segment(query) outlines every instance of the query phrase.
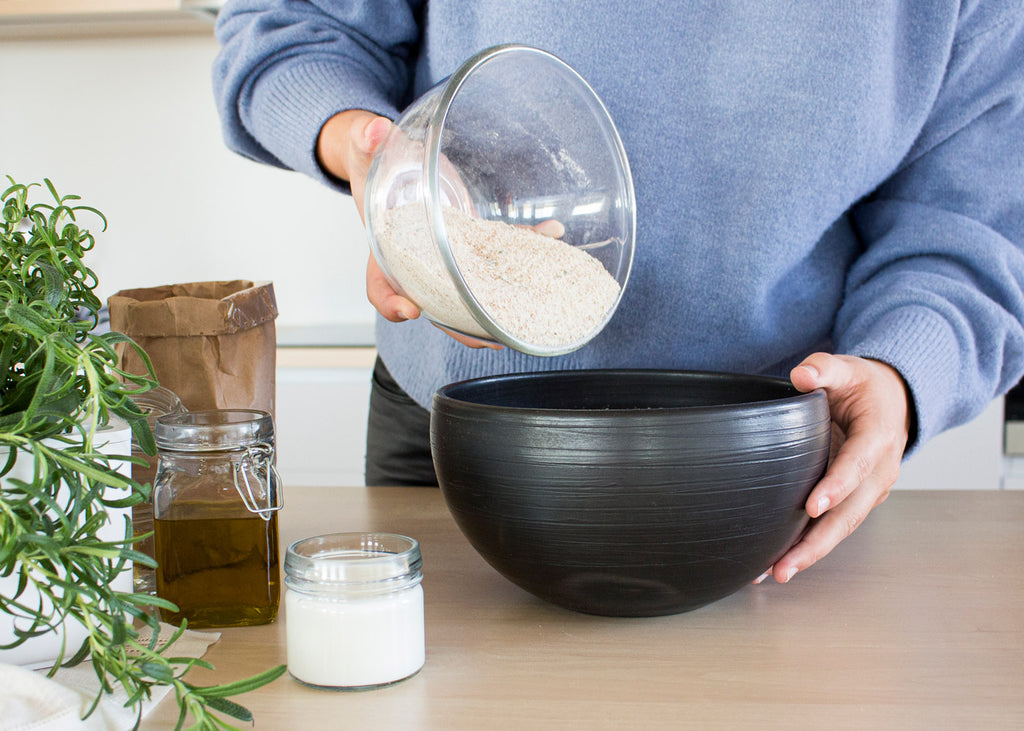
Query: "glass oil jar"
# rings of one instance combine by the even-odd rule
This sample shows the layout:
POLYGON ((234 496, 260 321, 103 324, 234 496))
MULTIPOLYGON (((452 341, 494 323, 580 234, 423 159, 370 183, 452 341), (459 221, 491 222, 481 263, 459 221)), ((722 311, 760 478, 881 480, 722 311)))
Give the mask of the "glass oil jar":
POLYGON ((405 536, 383 533, 339 533, 298 540, 288 548, 285 559, 287 664, 291 675, 305 684, 341 690, 367 689, 392 684, 417 673, 425 662, 424 611, 421 556, 418 541, 405 536))
MULTIPOLYGON (((157 465, 157 455, 147 455, 141 448, 138 441, 133 434, 132 443, 132 457, 138 461, 131 464, 131 475, 133 480, 141 484, 149 484, 151 488, 150 499, 139 503, 132 507, 133 533, 136 539, 133 549, 155 559, 152 495, 152 491, 157 465)), ((146 415, 146 420, 151 430, 155 430, 156 420, 159 416, 180 414, 187 411, 178 397, 172 390, 159 386, 151 390, 132 396, 132 400, 146 415)), ((156 593, 155 569, 135 561, 134 566, 134 589, 136 593, 152 595, 156 593)))
POLYGON ((283 505, 282 488, 275 466, 275 442, 272 416, 259 410, 229 409, 194 412, 158 417, 154 433, 159 455, 153 498, 155 535, 157 596, 177 604, 178 612, 161 609, 161 619, 177 626, 186 618, 190 628, 244 626, 271 623, 277 616, 280 594, 277 512, 283 505))

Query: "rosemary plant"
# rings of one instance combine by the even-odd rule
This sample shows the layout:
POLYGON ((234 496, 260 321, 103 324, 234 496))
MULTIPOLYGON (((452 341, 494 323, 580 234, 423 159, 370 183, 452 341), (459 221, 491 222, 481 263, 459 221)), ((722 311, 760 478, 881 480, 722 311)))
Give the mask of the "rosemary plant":
POLYGON ((174 606, 153 596, 115 591, 110 584, 131 560, 154 566, 151 558, 132 549, 132 529, 126 519, 123 540, 102 541, 96 532, 109 518, 107 509, 128 507, 148 498, 149 488, 119 474, 109 458, 96 449, 97 430, 116 416, 128 421, 143 450, 152 455, 156 449, 145 416, 130 398, 156 386, 151 367, 145 377, 121 371, 116 347, 134 348, 148 365, 146 353, 121 333, 94 333, 102 305, 95 293, 97 278, 82 260, 95 244, 94 236, 79 224, 79 216, 90 215, 106 226, 105 216, 94 208, 78 204, 79 195, 59 195, 49 180, 43 182, 53 202, 29 202, 39 184, 22 185, 9 178, 10 184, 0 197, 0 473, 0 577, 16 576, 17 588, 12 596, 0 596, 0 611, 19 619, 15 640, 2 651, 76 621, 89 632, 81 647, 64 648, 51 671, 90 660, 101 688, 88 714, 118 684, 128 693, 128 705, 139 711, 155 686, 172 686, 180 709, 179 728, 191 719, 195 729, 233 729, 218 713, 249 722, 250 712, 228 698, 271 682, 285 671, 283 665, 234 684, 200 687, 184 680, 191 667, 212 667, 202 659, 175 657, 173 648, 181 630, 165 646, 157 646, 158 620, 153 608, 174 606), (21 459, 31 461, 31 481, 5 477, 21 459), (141 642, 137 628, 152 626, 152 641, 141 642))

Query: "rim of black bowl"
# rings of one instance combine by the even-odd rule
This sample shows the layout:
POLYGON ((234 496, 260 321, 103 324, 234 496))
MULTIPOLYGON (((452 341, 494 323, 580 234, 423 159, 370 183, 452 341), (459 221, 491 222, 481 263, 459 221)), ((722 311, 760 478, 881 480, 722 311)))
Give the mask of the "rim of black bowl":
POLYGON ((519 413, 577 414, 586 413, 606 414, 611 413, 700 413, 755 407, 761 408, 790 406, 806 401, 825 397, 821 389, 800 393, 787 379, 771 376, 711 371, 646 369, 581 369, 573 370, 539 371, 492 375, 454 382, 439 388, 434 395, 435 401, 459 403, 459 407, 519 413), (779 393, 770 393, 761 398, 747 397, 713 403, 699 403, 663 406, 659 405, 611 406, 607 405, 552 406, 533 403, 522 405, 507 402, 495 403, 495 395, 509 396, 509 386, 518 384, 533 385, 538 381, 570 381, 584 379, 597 379, 604 383, 631 378, 645 378, 670 383, 684 382, 711 384, 720 387, 732 384, 747 391, 758 386, 769 388, 779 393))

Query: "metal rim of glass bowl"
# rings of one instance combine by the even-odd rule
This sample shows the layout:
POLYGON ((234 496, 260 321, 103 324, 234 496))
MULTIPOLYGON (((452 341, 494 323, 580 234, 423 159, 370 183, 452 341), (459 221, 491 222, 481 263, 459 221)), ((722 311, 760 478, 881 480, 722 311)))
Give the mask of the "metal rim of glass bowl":
POLYGON ((631 172, 623 144, 609 112, 593 88, 578 72, 555 55, 532 46, 510 43, 487 48, 468 59, 447 81, 432 117, 424 144, 426 161, 423 170, 423 185, 428 192, 427 221, 442 259, 463 302, 477 320, 496 340, 528 355, 543 356, 562 355, 578 349, 604 328, 617 309, 625 290, 631 272, 636 231, 636 215, 635 194, 631 172), (497 57, 512 53, 529 53, 546 58, 566 71, 589 93, 601 112, 623 174, 625 194, 630 213, 629 229, 624 243, 629 256, 624 265, 625 272, 615 301, 595 328, 579 340, 556 346, 547 346, 525 341, 508 332, 483 309, 466 282, 452 252, 442 214, 440 184, 441 138, 447 116, 461 87, 478 68, 497 57))

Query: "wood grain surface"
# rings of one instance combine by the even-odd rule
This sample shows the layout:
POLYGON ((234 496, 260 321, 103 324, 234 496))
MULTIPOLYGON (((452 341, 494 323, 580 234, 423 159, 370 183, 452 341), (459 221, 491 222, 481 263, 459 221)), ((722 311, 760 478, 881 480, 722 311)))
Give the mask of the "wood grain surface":
MULTIPOLYGON (((480 559, 457 530, 436 488, 289 488, 280 521, 282 551, 291 541, 318 534, 359 529, 404 533, 422 542, 428 659, 421 673, 392 687, 362 692, 333 692, 306 687, 287 675, 266 687, 237 699, 254 712, 256 729, 829 728, 1024 728, 1024 491, 898 491, 828 557, 783 587, 770 580, 691 613, 649 619, 614 619, 577 614, 543 603, 508 582, 480 559)), ((227 682, 285 661, 284 608, 276 624, 227 630, 205 656, 217 670, 194 672, 190 679, 201 683, 227 682)), ((169 698, 144 720, 143 729, 171 728, 178 712, 169 698)))

